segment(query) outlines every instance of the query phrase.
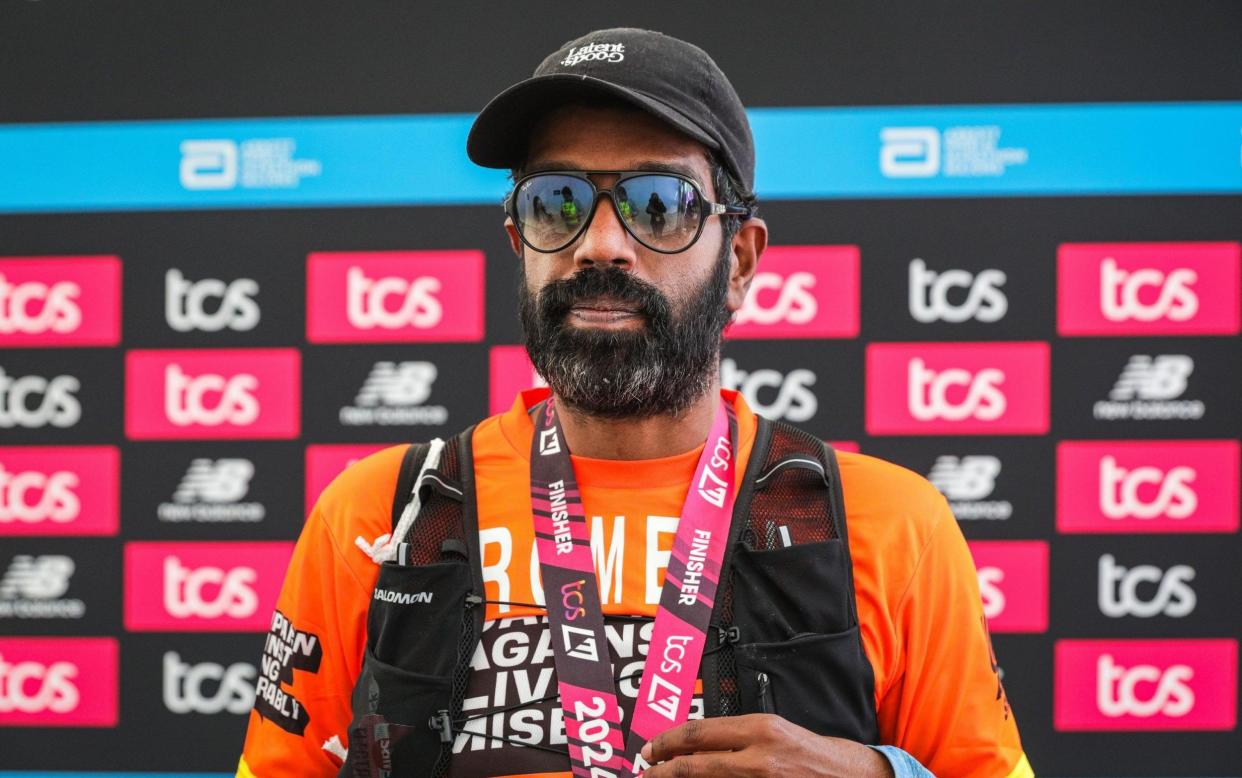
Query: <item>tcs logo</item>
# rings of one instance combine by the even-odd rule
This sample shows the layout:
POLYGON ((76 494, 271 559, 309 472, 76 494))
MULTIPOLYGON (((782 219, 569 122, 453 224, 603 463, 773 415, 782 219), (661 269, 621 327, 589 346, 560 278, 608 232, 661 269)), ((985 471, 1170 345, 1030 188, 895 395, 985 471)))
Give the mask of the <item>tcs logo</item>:
POLYGON ((723 388, 739 391, 755 411, 775 419, 799 423, 812 419, 818 408, 818 399, 810 389, 816 382, 817 378, 812 371, 802 368, 792 370, 786 375, 772 369, 742 370, 732 358, 724 358, 721 363, 721 384, 723 388))
POLYGON ((127 435, 134 439, 296 438, 300 429, 300 353, 294 349, 247 349, 243 350, 212 350, 132 351, 127 355, 126 418, 127 435))
POLYGON ((970 541, 968 545, 976 566, 984 611, 990 632, 1003 633, 1033 633, 1046 631, 1048 626, 1049 547, 1046 541, 970 541))
POLYGON ((0 726, 80 726, 113 727, 118 723, 118 644, 114 638, 0 638, 0 726))
POLYGON ((60 346, 114 346, 120 341, 121 281, 121 261, 115 257, 43 257, 39 258, 0 258, 0 348, 27 346, 55 347, 60 346))
POLYGON ((915 258, 910 262, 908 299, 910 315, 917 321, 924 323, 939 321, 958 323, 973 319, 986 323, 996 322, 1004 317, 1008 309, 1008 301, 1001 288, 1007 280, 1005 273, 995 269, 984 270, 976 275, 964 270, 956 269, 937 272, 929 269, 923 259, 915 258), (966 289, 966 298, 961 304, 954 304, 948 298, 953 289, 966 289))
POLYGON ((178 268, 168 269, 165 275, 165 319, 171 328, 179 332, 201 331, 216 332, 226 328, 236 331, 253 330, 260 320, 260 309, 254 298, 259 292, 258 282, 248 278, 237 279, 226 284, 223 280, 210 278, 193 282, 187 279, 178 268))
POLYGON ((1129 568, 1118 564, 1112 554, 1103 554, 1099 560, 1098 604, 1102 613, 1112 618, 1121 618, 1130 615, 1146 619, 1160 614, 1179 619, 1188 615, 1196 608, 1197 597, 1188 582, 1194 579, 1197 571, 1188 565, 1176 565, 1164 571, 1153 565, 1141 565, 1129 568), (1137 592, 1140 584, 1156 585, 1156 595, 1148 601, 1137 592))
POLYGON ((250 631, 263 629, 273 608, 293 544, 281 542, 205 542, 201 543, 129 543, 125 550, 125 621, 127 629, 138 631, 250 631))
POLYGON ((892 344, 873 344, 867 348, 867 425, 869 434, 1040 434, 1048 430, 1048 385, 1049 351, 1046 343, 892 344))
POLYGON ((1062 532, 1226 532, 1238 530, 1238 480, 1239 446, 1238 441, 1104 441, 1060 443, 1057 455, 1057 524, 1062 532))
POLYGON ((859 277, 860 255, 858 246, 827 246, 774 246, 766 251, 743 305, 727 332, 728 337, 734 339, 767 338, 854 338, 859 332, 859 277))
POLYGON ((117 448, 102 446, 64 447, 22 447, 0 447, 0 535, 113 535, 118 530, 118 499, 119 453, 117 448))
POLYGON ((1062 335, 1218 335, 1239 333, 1240 243, 1183 243, 1062 244, 1058 250, 1058 332, 1062 335))
POLYGON ((1236 725, 1237 640, 1200 639, 1119 641, 1061 640, 1055 646, 1054 726, 1059 731, 1173 730, 1230 730, 1236 725))
POLYGON ((311 253, 308 258, 307 340, 314 343, 439 341, 444 342, 478 341, 484 335, 484 255, 478 251, 311 253))
POLYGON ((70 375, 59 375, 49 379, 39 375, 11 376, 0 366, 0 429, 16 427, 30 429, 46 427, 67 428, 75 426, 81 420, 82 408, 76 393, 81 390, 81 383, 77 377, 70 375))

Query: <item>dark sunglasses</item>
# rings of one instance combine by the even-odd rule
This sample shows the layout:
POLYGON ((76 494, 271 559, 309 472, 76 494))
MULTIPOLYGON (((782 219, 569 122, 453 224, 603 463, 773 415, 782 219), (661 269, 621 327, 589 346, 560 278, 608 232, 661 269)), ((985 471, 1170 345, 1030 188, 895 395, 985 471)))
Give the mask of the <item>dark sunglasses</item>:
POLYGON ((589 227, 601 195, 608 197, 625 230, 642 245, 656 252, 670 254, 685 251, 699 239, 708 216, 717 215, 751 218, 750 208, 707 201, 693 179, 676 173, 633 171, 551 171, 535 173, 519 179, 505 201, 505 211, 512 220, 523 243, 539 253, 559 252, 571 244, 589 227), (616 182, 608 189, 599 188, 589 179, 590 175, 616 175, 616 182))

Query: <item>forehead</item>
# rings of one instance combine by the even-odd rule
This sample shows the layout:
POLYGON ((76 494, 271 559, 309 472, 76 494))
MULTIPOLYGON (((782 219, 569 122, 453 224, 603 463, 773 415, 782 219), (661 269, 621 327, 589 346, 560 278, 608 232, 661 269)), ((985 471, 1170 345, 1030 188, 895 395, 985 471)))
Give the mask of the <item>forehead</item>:
POLYGON ((711 178, 706 147, 643 111, 626 107, 573 105, 557 109, 541 120, 532 131, 525 167, 529 171, 552 162, 583 170, 629 170, 657 164, 683 168, 702 183, 710 185, 711 178))

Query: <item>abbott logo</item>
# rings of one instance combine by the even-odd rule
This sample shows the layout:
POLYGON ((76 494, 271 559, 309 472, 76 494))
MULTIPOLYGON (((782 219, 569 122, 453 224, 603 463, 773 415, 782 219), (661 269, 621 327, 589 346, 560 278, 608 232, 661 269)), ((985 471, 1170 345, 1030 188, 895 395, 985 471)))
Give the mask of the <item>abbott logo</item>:
POLYGON ((591 630, 572 626, 564 623, 562 629, 563 646, 568 655, 584 660, 594 662, 599 661, 598 650, 595 638, 591 630))
POLYGON ((1149 718, 1158 714, 1171 717, 1181 717, 1191 712, 1195 703, 1195 694, 1187 684, 1194 678, 1194 670, 1186 664, 1176 664, 1163 669, 1149 664, 1136 664, 1128 668, 1116 662, 1111 654, 1102 654, 1097 661, 1097 707, 1103 715, 1114 718, 1125 716, 1149 718), (1138 692, 1138 684, 1155 687, 1145 699, 1138 692))
POLYGON ((940 455, 936 460, 927 476, 929 481, 946 497, 955 516, 960 520, 984 519, 989 520, 1005 520, 1011 518, 1013 509, 1011 502, 1007 500, 986 500, 994 492, 996 479, 1002 470, 1001 460, 995 456, 971 455, 960 457, 949 455, 940 455))
POLYGON ((908 409, 911 416, 919 421, 931 421, 935 420, 956 421, 971 419, 982 421, 994 421, 1003 415, 1007 407, 1006 397, 998 387, 1005 382, 1005 372, 996 368, 985 368, 975 372, 959 368, 952 368, 939 371, 928 368, 923 359, 915 358, 908 363, 908 409), (964 389, 964 398, 959 402, 950 401, 949 392, 964 389))
POLYGON ((1196 570, 1188 565, 1176 565, 1164 571, 1153 565, 1141 565, 1129 568, 1118 564, 1112 554, 1104 554, 1099 558, 1098 602, 1101 612, 1111 618, 1135 617, 1150 618, 1159 615, 1181 618, 1193 613, 1197 603, 1196 593, 1187 583, 1195 578, 1196 570), (1139 595, 1138 588, 1142 583, 1156 586, 1156 595, 1148 600, 1139 595))
POLYGON ((236 331, 251 331, 260 321, 260 309, 254 298, 259 292, 259 285, 254 279, 243 278, 227 283, 219 279, 204 279, 194 282, 187 279, 178 268, 167 270, 165 277, 165 318, 171 329, 180 332, 200 331, 216 332, 226 328, 236 331))
POLYGON ((243 619, 255 614, 258 607, 258 597, 253 587, 258 577, 255 569, 243 566, 226 569, 213 566, 185 567, 175 555, 164 559, 163 582, 163 600, 165 611, 179 619, 194 617, 214 619, 224 616, 233 619, 243 619), (208 597, 203 593, 208 586, 215 596, 208 597))
POLYGON ((983 270, 977 276, 965 270, 955 269, 937 272, 928 269, 923 259, 915 258, 910 262, 908 300, 911 316, 919 322, 928 323, 939 321, 958 323, 972 319, 989 324, 1001 320, 1008 311, 1007 299, 1001 288, 1007 280, 1004 272, 994 269, 983 270), (950 291, 956 289, 967 289, 966 298, 959 306, 949 301, 950 291))
POLYGON ((1237 334, 1240 328, 1239 289, 1242 284, 1242 247, 1238 243, 1146 243, 1062 244, 1058 249, 1058 332, 1063 335, 1210 335, 1237 334))
POLYGON ((721 363, 721 383, 723 387, 741 392, 754 410, 771 418, 798 423, 810 420, 818 410, 817 397, 809 390, 817 381, 816 375, 808 369, 793 369, 787 375, 771 369, 748 371, 741 370, 733 358, 724 358, 721 363), (760 396, 761 391, 767 394, 769 390, 775 390, 775 398, 765 403, 760 396))
POLYGON ((937 127, 889 127, 881 129, 880 171, 886 178, 928 178, 936 176, 940 172, 941 160, 941 137, 937 127))
POLYGON ((204 662, 191 665, 182 661, 178 653, 170 651, 163 654, 163 679, 162 688, 164 704, 170 712, 181 715, 192 713, 211 715, 226 711, 235 715, 244 715, 253 708, 255 697, 255 682, 259 674, 255 666, 244 662, 235 663, 226 667, 216 662, 204 662))
POLYGON ((1106 319, 1115 322, 1133 321, 1150 322, 1165 318, 1175 322, 1183 322, 1195 316, 1199 309, 1199 299, 1193 288, 1199 275, 1190 268, 1179 268, 1166 273, 1156 268, 1145 268, 1134 270, 1122 270, 1114 258, 1108 256, 1100 263, 1100 307, 1106 319), (1155 292, 1144 296, 1156 298, 1152 303, 1143 303, 1140 298, 1145 287, 1155 292))
POLYGON ((180 183, 186 190, 224 190, 234 188, 238 182, 238 148, 236 143, 230 140, 218 140, 189 140, 181 142, 180 183))
POLYGON ((1154 466, 1128 468, 1120 466, 1115 457, 1106 455, 1099 460, 1099 507, 1101 512, 1110 519, 1136 518, 1146 520, 1162 517, 1184 519, 1193 514, 1198 506, 1198 495, 1191 485, 1197 478, 1195 469, 1188 466, 1177 466, 1166 471, 1154 466), (1155 492, 1154 499, 1144 500, 1139 493, 1145 487, 1153 487, 1147 493, 1155 492))
POLYGON ((1137 420, 1172 419, 1196 420, 1202 418, 1205 412, 1205 404, 1199 400, 1177 400, 1186 392, 1189 376, 1194 372, 1194 360, 1187 354, 1170 354, 1153 356, 1138 354, 1132 356, 1123 369, 1107 400, 1097 401, 1093 407, 1093 417, 1098 420, 1132 419, 1137 420))
POLYGON ((82 388, 79 379, 73 376, 61 375, 49 379, 35 375, 11 377, 0 366, 0 429, 18 427, 33 429, 45 427, 68 428, 75 426, 81 420, 81 406, 76 394, 82 388))
POLYGON ((249 426, 259 417, 260 406, 254 393, 259 385, 257 377, 249 373, 240 373, 228 377, 214 373, 192 375, 185 372, 181 365, 173 362, 165 367, 164 380, 165 393, 164 402, 165 415, 170 422, 179 427, 194 425, 213 427, 222 425, 249 426), (212 405, 208 405, 207 396, 219 398, 212 405))
POLYGON ((255 138, 238 142, 226 139, 194 139, 181 142, 180 183, 185 189, 193 191, 229 190, 238 187, 249 189, 293 189, 299 186, 303 178, 320 176, 323 166, 318 159, 295 158, 297 144, 294 138, 255 138))
POLYGON ((443 405, 424 405, 431 395, 438 372, 436 365, 425 361, 411 361, 401 362, 381 361, 375 363, 354 401, 354 405, 342 407, 338 414, 340 423, 345 426, 400 425, 442 425, 448 422, 448 411, 443 405))
POLYGON ((411 279, 395 276, 369 278, 361 267, 353 266, 347 271, 347 318, 351 325, 362 330, 378 328, 392 330, 405 328, 428 329, 439 324, 443 316, 443 309, 437 295, 442 289, 441 281, 435 277, 422 277, 411 279), (396 306, 389 307, 388 298, 395 299, 396 306))
POLYGON ((20 555, 14 557, 4 577, 0 581, 0 618, 39 619, 59 618, 68 619, 79 619, 85 614, 86 607, 82 600, 74 598, 66 599, 61 597, 67 592, 76 566, 72 558, 61 555, 48 555, 38 556, 20 555))
POLYGON ((266 513, 265 505, 257 502, 242 502, 248 493, 255 469, 251 460, 240 458, 223 458, 219 459, 199 458, 193 460, 169 502, 161 503, 156 511, 160 521, 175 522, 191 521, 212 522, 253 522, 262 520, 266 513))

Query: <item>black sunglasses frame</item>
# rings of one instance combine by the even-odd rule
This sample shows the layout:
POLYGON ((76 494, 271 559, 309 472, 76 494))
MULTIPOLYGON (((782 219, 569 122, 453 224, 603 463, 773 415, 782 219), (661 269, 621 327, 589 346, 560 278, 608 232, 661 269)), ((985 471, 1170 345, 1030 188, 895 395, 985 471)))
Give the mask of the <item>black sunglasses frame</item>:
POLYGON ((512 190, 506 195, 503 205, 506 214, 512 221, 522 243, 538 253, 556 253, 569 247, 588 229, 594 218, 601 196, 607 197, 626 232, 644 247, 661 254, 677 254, 689 250, 700 238, 708 217, 714 215, 738 217, 744 220, 753 217, 752 207, 722 204, 706 200, 699 185, 693 178, 679 173, 657 170, 589 170, 546 170, 526 175, 516 181, 512 190), (678 179, 690 185, 698 199, 705 207, 700 210, 699 222, 693 237, 684 247, 674 250, 661 249, 651 245, 638 235, 622 215, 613 191, 628 180, 646 176, 660 176, 678 179), (531 243, 525 235, 516 210, 516 194, 527 181, 546 175, 570 177, 585 182, 592 189, 591 207, 578 229, 564 244, 552 249, 539 248, 531 243), (614 175, 618 177, 610 188, 601 188, 590 179, 592 175, 614 175))

